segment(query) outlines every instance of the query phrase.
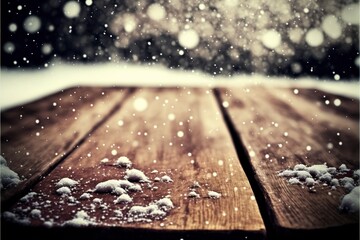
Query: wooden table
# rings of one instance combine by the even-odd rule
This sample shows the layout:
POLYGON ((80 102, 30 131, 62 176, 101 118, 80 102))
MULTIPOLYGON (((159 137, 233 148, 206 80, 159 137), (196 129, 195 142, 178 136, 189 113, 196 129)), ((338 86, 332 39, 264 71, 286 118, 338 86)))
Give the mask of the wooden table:
POLYGON ((352 170, 359 169, 359 101, 311 89, 292 89, 256 87, 226 89, 180 88, 114 88, 75 87, 22 106, 4 111, 1 115, 1 154, 7 161, 9 167, 20 175, 22 181, 16 186, 1 191, 1 199, 3 216, 11 212, 30 223, 24 224, 2 217, 2 239, 17 239, 24 234, 30 238, 59 239, 78 237, 82 239, 117 239, 121 238, 154 239, 218 239, 224 237, 231 239, 299 239, 317 236, 325 237, 343 236, 349 232, 354 240, 359 238, 359 213, 350 214, 339 211, 338 207, 345 192, 343 188, 332 190, 327 186, 315 186, 315 193, 302 186, 289 184, 286 178, 278 177, 278 172, 300 163, 307 165, 326 163, 330 166, 339 167, 343 162, 352 170), (132 167, 143 171, 152 183, 140 183, 142 191, 129 193, 133 199, 133 203, 114 203, 115 195, 108 193, 91 192, 90 199, 80 200, 80 196, 101 182, 111 179, 124 179, 127 169, 113 165, 120 156, 127 156, 132 162, 132 167), (133 205, 145 206, 165 197, 170 198, 175 206, 163 218, 137 222, 128 221, 127 213, 133 205), (64 222, 72 219, 79 210, 85 210, 91 218, 91 225, 83 227, 62 226, 64 222), (66 176, 80 183, 72 189, 71 198, 57 194, 57 182, 66 176), (18 200, 29 192, 37 192, 29 201, 18 200), (214 191, 221 194, 220 198, 209 198, 208 191, 214 191), (193 190, 200 195, 197 199, 187 195, 193 190), (120 208, 126 217, 116 217, 115 213, 120 208), (173 182, 160 181, 162 176, 169 176, 173 182), (51 228, 43 224, 50 219, 54 223, 51 228), (31 212, 34 208, 42 211, 39 216, 31 212))

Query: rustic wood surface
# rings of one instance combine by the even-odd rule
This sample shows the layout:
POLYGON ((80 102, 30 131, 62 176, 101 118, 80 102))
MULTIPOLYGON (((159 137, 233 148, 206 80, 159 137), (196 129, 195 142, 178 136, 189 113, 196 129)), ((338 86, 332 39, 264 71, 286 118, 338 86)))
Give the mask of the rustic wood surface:
POLYGON ((239 89, 221 89, 219 94, 223 105, 227 106, 226 111, 235 133, 236 143, 244 145, 239 147, 247 150, 242 153, 250 159, 248 171, 254 174, 255 187, 263 201, 263 210, 269 218, 267 231, 272 233, 276 239, 302 239, 316 235, 323 236, 349 236, 354 239, 358 239, 359 219, 358 213, 352 214, 341 213, 338 208, 342 197, 345 193, 344 189, 331 190, 329 186, 315 186, 316 193, 312 193, 305 188, 298 185, 290 185, 285 178, 277 176, 278 171, 293 167, 300 163, 310 165, 327 163, 328 166, 338 167, 344 162, 348 168, 355 170, 359 168, 359 101, 346 98, 311 89, 269 89, 262 87, 239 89), (334 102, 338 98, 341 102, 340 106, 335 106, 334 102))
MULTIPOLYGON (((102 236, 115 238, 119 236, 116 232, 123 228, 125 235, 135 228, 135 235, 150 231, 161 233, 157 237, 180 239, 196 238, 208 235, 208 239, 222 237, 233 238, 264 239, 265 228, 250 184, 241 166, 230 135, 212 90, 202 89, 140 89, 128 98, 122 107, 97 129, 73 152, 32 189, 39 194, 31 202, 14 204, 13 209, 30 207, 30 209, 36 207, 41 209, 41 215, 51 217, 61 223, 74 217, 75 212, 81 209, 90 209, 94 198, 101 198, 107 205, 106 210, 96 207, 96 211, 90 211, 89 215, 96 220, 98 229, 110 227, 102 236), (81 182, 72 194, 76 199, 87 190, 95 187, 97 183, 111 179, 124 179, 125 169, 114 166, 114 161, 121 156, 127 156, 133 163, 134 168, 142 170, 152 181, 150 190, 147 184, 142 184, 143 192, 132 193, 134 203, 126 205, 112 203, 116 196, 109 194, 92 193, 92 198, 70 206, 67 202, 59 203, 60 198, 56 193, 55 183, 62 178, 68 177, 81 182), (114 218, 114 210, 121 208, 124 213, 133 205, 145 205, 169 195, 175 206, 163 220, 155 220, 150 223, 129 223, 114 218), (201 187, 196 189, 201 198, 192 199, 187 196, 196 180, 201 187), (154 182, 154 177, 160 177, 164 175, 170 176, 174 182, 154 182), (219 192, 223 195, 218 199, 208 198, 208 190, 219 192), (34 206, 34 202, 42 202, 46 199, 50 201, 48 207, 34 206), (103 158, 109 158, 109 163, 100 163, 103 158)), ((36 219, 32 221, 33 226, 39 226, 43 222, 36 219)))
POLYGON ((53 167, 70 152, 89 134, 100 124, 106 119, 110 112, 117 108, 129 90, 102 88, 89 88, 85 87, 79 88, 75 87, 25 105, 11 109, 1 113, 1 155, 6 159, 8 164, 11 169, 18 173, 23 181, 15 187, 2 191, 1 196, 2 207, 4 208, 23 192, 40 180, 40 178, 50 171, 53 167))

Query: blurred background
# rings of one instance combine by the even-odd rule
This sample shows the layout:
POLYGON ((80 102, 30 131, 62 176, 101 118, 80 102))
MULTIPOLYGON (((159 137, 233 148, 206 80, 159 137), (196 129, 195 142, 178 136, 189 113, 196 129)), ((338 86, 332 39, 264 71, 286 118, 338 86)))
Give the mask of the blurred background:
POLYGON ((342 80, 359 80, 359 2, 354 0, 278 0, 274 1, 260 0, 163 0, 157 1, 147 0, 12 0, 1 1, 1 70, 18 69, 44 69, 56 67, 59 63, 77 64, 82 63, 99 63, 160 65, 170 69, 180 69, 201 71, 214 76, 232 76, 238 74, 261 74, 267 76, 286 76, 291 78, 310 76, 317 79, 342 80))

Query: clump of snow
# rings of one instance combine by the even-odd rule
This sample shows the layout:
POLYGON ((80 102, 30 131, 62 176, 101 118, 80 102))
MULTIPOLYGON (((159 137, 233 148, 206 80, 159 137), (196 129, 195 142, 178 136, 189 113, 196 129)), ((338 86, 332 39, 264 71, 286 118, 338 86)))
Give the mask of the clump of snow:
POLYGON ((116 160, 115 165, 122 167, 130 168, 132 166, 132 162, 125 156, 122 156, 120 157, 116 160))
POLYGON ((151 219, 159 219, 163 218, 166 214, 166 212, 170 211, 174 206, 170 198, 165 197, 155 202, 155 204, 151 203, 147 206, 132 206, 129 211, 128 213, 128 217, 129 217, 128 221, 151 221, 151 219))
POLYGON ((190 191, 188 194, 188 197, 193 198, 200 198, 200 195, 194 191, 190 191))
POLYGON ((341 164, 343 165, 340 165, 339 170, 342 172, 346 172, 350 171, 350 168, 349 170, 345 164, 341 164))
POLYGON ((131 203, 133 200, 129 195, 124 193, 124 194, 121 195, 113 202, 117 204, 118 203, 131 203))
POLYGON ((300 184, 302 183, 299 181, 300 180, 294 177, 290 178, 288 181, 291 185, 300 184))
POLYGON ((72 187, 78 184, 78 182, 72 179, 65 177, 67 178, 63 178, 56 183, 56 187, 72 187))
POLYGON ((310 174, 315 177, 319 177, 324 174, 328 172, 328 168, 326 164, 316 164, 318 165, 313 165, 307 168, 307 172, 308 170, 310 174))
MULTIPOLYGON (((360 171, 358 170, 353 171, 353 178, 349 176, 352 170, 348 168, 345 164, 341 164, 337 169, 334 167, 329 167, 325 164, 318 164, 310 166, 306 166, 302 164, 298 164, 292 169, 294 170, 288 169, 279 172, 278 176, 289 178, 288 182, 293 185, 294 184, 305 185, 308 187, 309 191, 314 193, 316 192, 315 185, 321 183, 322 186, 329 186, 333 190, 340 186, 347 190, 345 191, 351 192, 358 187, 359 182, 354 180, 359 178, 360 171), (340 177, 345 175, 345 177, 340 177)), ((348 194, 344 204, 341 204, 340 209, 347 209, 349 204, 350 204, 348 199, 354 198, 348 194)), ((359 201, 359 199, 356 200, 359 201)))
POLYGON ((168 182, 166 183, 173 182, 173 180, 171 179, 172 178, 167 175, 164 176, 162 176, 161 179, 162 182, 168 182))
POLYGON ((163 198, 155 202, 158 207, 166 211, 170 210, 170 209, 174 208, 174 206, 170 198, 164 197, 166 198, 163 198))
POLYGON ((346 212, 353 213, 358 212, 359 210, 359 205, 360 191, 360 187, 358 186, 354 188, 353 187, 352 191, 344 196, 341 202, 339 209, 346 212))
POLYGON ((310 187, 310 186, 314 186, 315 184, 315 180, 311 177, 305 179, 305 184, 310 187))
POLYGON ((83 193, 79 198, 80 200, 84 200, 89 199, 93 196, 89 193, 83 193))
POLYGON ((103 159, 99 161, 102 163, 108 163, 109 161, 109 159, 107 158, 103 158, 103 159))
MULTIPOLYGON (((303 164, 298 164, 294 166, 293 170, 296 171, 305 170, 308 168, 303 164)), ((286 169, 285 171, 287 171, 286 169)))
POLYGON ((37 195, 37 193, 35 192, 30 192, 19 200, 22 202, 26 202, 30 201, 33 197, 37 195))
POLYGON ((21 224, 27 225, 30 224, 30 220, 27 218, 20 219, 22 218, 20 218, 15 214, 11 212, 7 211, 5 211, 2 215, 3 219, 8 220, 6 221, 15 222, 21 224))
POLYGON ((126 170, 126 174, 125 178, 129 181, 134 182, 150 182, 149 178, 141 171, 136 169, 128 169, 130 170, 126 170))
POLYGON ((0 155, 0 173, 1 177, 0 181, 0 189, 13 187, 17 185, 21 181, 18 174, 12 170, 7 166, 7 163, 4 157, 0 155))
POLYGON ((302 170, 301 171, 297 171, 296 175, 299 180, 305 181, 306 178, 310 178, 312 177, 310 173, 308 171, 302 170))
POLYGON ((209 198, 218 199, 221 197, 221 194, 217 192, 213 191, 208 191, 208 194, 209 198))
POLYGON ((283 171, 279 173, 278 172, 278 176, 287 177, 295 177, 297 172, 292 170, 285 170, 283 171))
POLYGON ((116 189, 114 188, 120 187, 120 181, 118 180, 112 179, 102 182, 98 183, 95 187, 95 192, 102 193, 111 193, 116 189))
POLYGON ((91 220, 88 214, 83 210, 81 210, 76 213, 73 219, 66 221, 65 221, 63 225, 65 226, 80 227, 92 225, 94 225, 96 224, 92 221, 91 220))
POLYGON ((32 211, 31 209, 30 215, 32 218, 37 219, 41 218, 41 210, 37 209, 33 209, 32 211))
POLYGON ((62 195, 70 195, 71 193, 71 189, 68 187, 62 187, 56 190, 56 192, 57 194, 62 195))

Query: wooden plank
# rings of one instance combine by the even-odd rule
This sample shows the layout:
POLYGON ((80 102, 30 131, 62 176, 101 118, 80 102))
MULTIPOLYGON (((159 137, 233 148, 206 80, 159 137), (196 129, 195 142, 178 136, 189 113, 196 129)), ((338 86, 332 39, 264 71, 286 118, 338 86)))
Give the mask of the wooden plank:
MULTIPOLYGON (((225 236, 231 239, 246 237, 250 239, 264 239, 264 225, 249 183, 245 174, 240 165, 235 149, 219 108, 211 90, 182 88, 184 89, 139 89, 131 98, 126 101, 123 107, 99 128, 75 151, 34 188, 35 192, 40 193, 41 199, 36 197, 29 203, 18 202, 13 208, 14 213, 17 208, 35 207, 32 203, 50 200, 49 207, 37 206, 46 220, 51 217, 60 223, 73 218, 76 211, 84 209, 97 224, 94 228, 102 232, 104 238, 117 238, 121 236, 133 236, 139 238, 150 231, 151 235, 146 237, 160 239, 191 239, 207 236, 211 239, 225 236), (72 194, 76 199, 88 189, 92 189, 100 182, 111 179, 124 179, 125 169, 114 166, 114 161, 121 156, 127 156, 133 163, 133 167, 142 171, 151 178, 150 189, 146 183, 141 184, 143 191, 132 193, 133 203, 120 205, 113 202, 116 196, 109 194, 92 193, 93 197, 72 206, 60 203, 55 184, 61 178, 68 177, 80 182, 72 194), (168 212, 166 218, 149 222, 128 223, 126 217, 130 207, 134 205, 145 206, 169 194, 175 208, 168 212), (194 199, 187 197, 195 180, 202 186, 196 190, 202 197, 194 199), (94 198, 99 198, 107 204, 107 208, 90 210, 94 198), (170 183, 154 181, 155 177, 161 177, 166 174, 174 180, 170 183), (218 200, 207 197, 209 189, 223 194, 218 200), (117 209, 122 209, 125 218, 116 219, 113 212, 117 209), (108 158, 110 163, 100 163, 103 158, 108 158), (107 226, 111 226, 107 231, 102 231, 107 226)), ((32 226, 41 226, 43 221, 32 220, 32 226)), ((66 235, 70 230, 64 227, 61 232, 66 235)), ((86 233, 88 229, 80 229, 76 231, 86 233)), ((85 238, 94 238, 91 234, 85 238)))
POLYGON ((268 232, 276 239, 302 239, 319 235, 323 237, 345 236, 349 230, 354 238, 358 238, 358 230, 359 218, 358 214, 346 214, 339 211, 340 199, 345 193, 345 189, 330 190, 329 186, 315 186, 317 193, 312 193, 305 188, 298 185, 289 185, 287 179, 277 176, 278 171, 293 167, 301 163, 307 165, 322 164, 326 162, 328 166, 338 167, 344 162, 348 168, 359 169, 359 112, 359 101, 329 94, 317 90, 293 89, 273 89, 261 87, 252 87, 241 89, 219 89, 220 100, 226 108, 226 114, 233 130, 237 142, 247 150, 242 154, 247 157, 249 162, 243 164, 250 166, 248 170, 254 174, 254 183, 258 196, 263 196, 260 200, 264 205, 260 208, 269 215, 265 222, 269 225, 268 232), (341 106, 334 106, 334 100, 338 104, 340 98, 341 106))
POLYGON ((7 160, 9 167, 21 176, 22 182, 15 187, 2 190, 1 194, 2 210, 17 197, 39 180, 45 174, 49 171, 65 156, 73 149, 98 125, 116 108, 117 108, 128 92, 127 90, 118 90, 103 88, 77 87, 65 90, 58 93, 26 105, 14 108, 1 113, 1 155, 7 160))

